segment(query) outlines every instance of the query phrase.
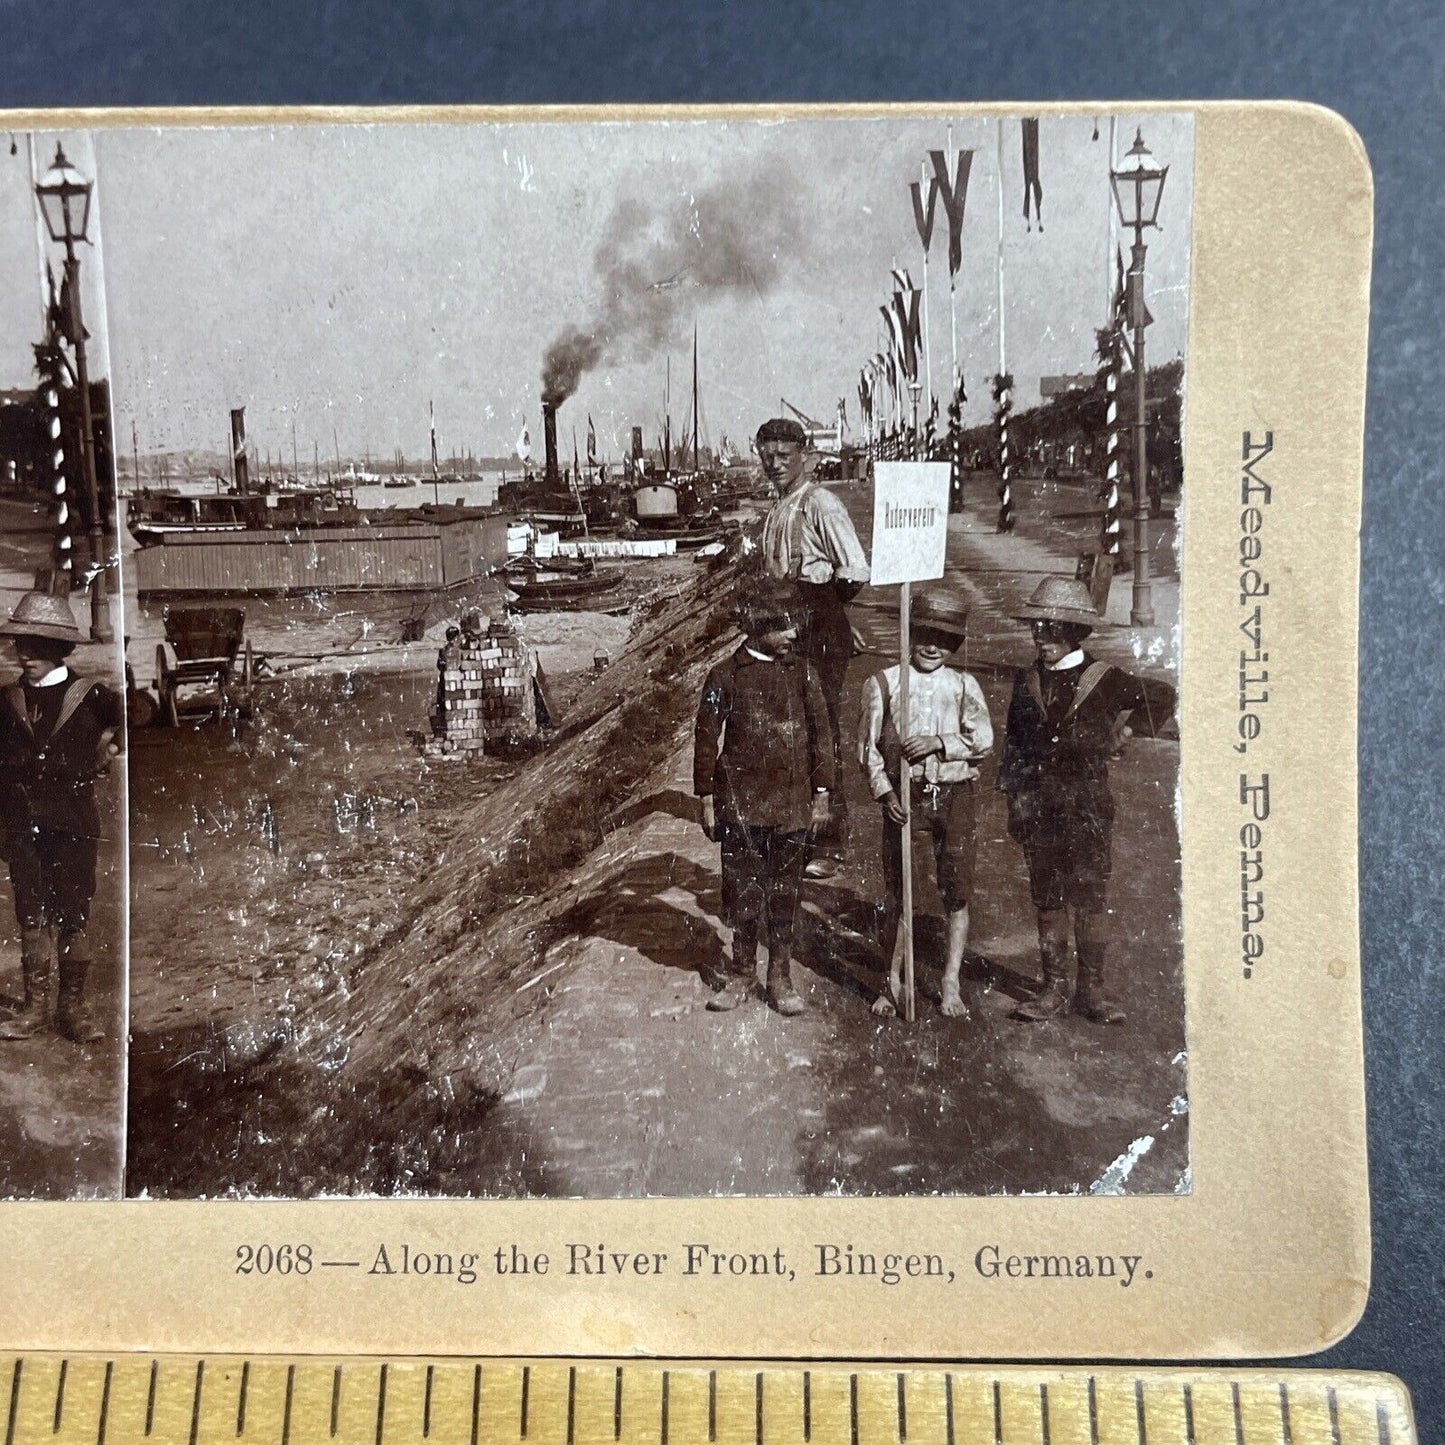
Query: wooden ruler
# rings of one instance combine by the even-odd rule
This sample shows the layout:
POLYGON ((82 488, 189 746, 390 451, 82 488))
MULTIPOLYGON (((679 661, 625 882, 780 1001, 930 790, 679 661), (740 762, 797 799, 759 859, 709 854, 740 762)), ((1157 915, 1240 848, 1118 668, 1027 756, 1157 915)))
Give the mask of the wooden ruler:
POLYGON ((693 1364, 629 1361, 399 1360, 40 1355, 0 1356, 0 1403, 5 1445, 418 1445, 837 1445, 1287 1445, 1413 1445, 1416 1439, 1407 1391, 1391 1376, 1316 1372, 1098 1368, 693 1364))

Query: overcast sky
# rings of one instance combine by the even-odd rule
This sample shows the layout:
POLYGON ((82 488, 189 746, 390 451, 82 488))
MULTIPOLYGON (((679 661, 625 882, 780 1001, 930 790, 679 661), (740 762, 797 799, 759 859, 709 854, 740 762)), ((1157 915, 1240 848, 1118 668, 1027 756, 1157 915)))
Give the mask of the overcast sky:
MULTIPOLYGON (((922 281, 922 254, 907 189, 928 149, 946 145, 947 120, 885 120, 575 123, 99 131, 62 137, 72 159, 98 178, 99 244, 83 251, 95 375, 113 373, 118 432, 127 442, 134 420, 142 451, 225 447, 229 407, 244 404, 254 447, 289 452, 294 419, 304 459, 315 442, 349 456, 425 455, 428 400, 435 402, 442 451, 509 452, 525 421, 538 448, 542 357, 566 327, 616 332, 560 413, 563 451, 593 415, 603 453, 619 453, 634 422, 653 435, 661 414, 666 354, 672 354, 675 429, 687 411, 691 326, 698 325, 704 435, 745 441, 782 398, 827 421, 843 395, 855 421, 858 369, 881 345, 879 312, 894 261, 922 281)), ((1039 131, 1045 229, 1028 232, 1023 216, 1020 123, 1003 121, 1005 335, 1020 406, 1037 400, 1040 374, 1093 370, 1093 331, 1104 319, 1110 262, 1107 120, 1043 117, 1039 131)), ((999 121, 973 118, 953 124, 954 147, 974 150, 956 300, 958 347, 973 421, 989 413, 988 378, 998 369, 999 121)), ((1149 233, 1150 359, 1164 362, 1185 349, 1193 125, 1187 114, 1118 118, 1118 151, 1126 149, 1139 122, 1156 157, 1170 166, 1158 232, 1149 233)), ((0 153, 0 385, 26 385, 40 315, 27 136, 12 157, 0 153)), ((939 208, 929 264, 930 341, 936 390, 946 389, 950 354, 947 221, 939 208)), ((36 136, 37 162, 45 169, 57 138, 36 136)))

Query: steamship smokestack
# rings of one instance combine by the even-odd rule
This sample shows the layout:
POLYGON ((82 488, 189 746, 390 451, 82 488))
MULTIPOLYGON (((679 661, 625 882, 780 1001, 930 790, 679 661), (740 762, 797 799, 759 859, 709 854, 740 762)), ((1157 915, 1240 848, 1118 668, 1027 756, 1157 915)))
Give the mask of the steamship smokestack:
POLYGON ((233 479, 236 493, 241 496, 249 495, 249 472, 246 446, 245 415, 244 407, 230 409, 232 451, 233 479))
POLYGON ((543 411, 545 446, 546 485, 551 489, 559 489, 561 485, 558 464, 556 425, 556 417, 557 403, 545 400, 542 405, 543 411))

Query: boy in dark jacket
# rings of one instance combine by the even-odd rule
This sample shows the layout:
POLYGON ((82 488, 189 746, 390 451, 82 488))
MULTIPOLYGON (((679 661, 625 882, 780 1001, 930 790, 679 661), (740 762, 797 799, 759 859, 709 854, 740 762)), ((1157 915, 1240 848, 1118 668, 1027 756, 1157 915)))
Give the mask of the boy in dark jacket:
POLYGON ((100 824, 93 782, 119 752, 124 733, 124 706, 120 693, 98 682, 78 677, 64 662, 81 636, 65 598, 38 591, 24 595, 0 634, 12 641, 21 669, 21 679, 0 691, 0 841, 9 870, 17 918, 21 929, 24 1006, 18 1015, 0 1024, 0 1039, 27 1039, 50 1024, 51 932, 59 962, 59 987, 53 1018, 54 1030, 75 1043, 92 1042, 104 1036, 86 1017, 81 1003, 91 955, 86 933, 95 886, 100 824))
POLYGON ((1024 850, 1038 922, 1043 981, 1040 995, 1016 1009, 1014 1018, 1043 1022, 1070 1011, 1100 1025, 1123 1022, 1124 1012, 1102 992, 1108 938, 1106 898, 1110 874, 1114 805, 1107 768, 1131 733, 1155 735, 1174 714, 1176 695, 1167 683, 1141 678, 1093 659, 1081 646, 1099 619, 1085 583, 1060 576, 1045 578, 1017 617, 1030 624, 1037 655, 1035 664, 1017 673, 1009 709, 999 785, 1007 796, 1009 833, 1024 850), (1068 963, 1071 908, 1077 949, 1077 990, 1071 987, 1068 963))
POLYGON ((714 1011, 731 1010, 747 998, 755 981, 758 944, 766 928, 768 943, 767 995, 775 1011, 792 1017, 806 1008, 791 978, 792 935, 811 831, 827 824, 835 774, 835 758, 828 709, 815 668, 797 652, 796 590, 782 582, 760 578, 746 587, 741 610, 745 638, 735 653, 709 673, 696 721, 693 789, 702 801, 703 826, 708 838, 721 844, 723 919, 732 929, 732 976, 707 1004, 714 1011))

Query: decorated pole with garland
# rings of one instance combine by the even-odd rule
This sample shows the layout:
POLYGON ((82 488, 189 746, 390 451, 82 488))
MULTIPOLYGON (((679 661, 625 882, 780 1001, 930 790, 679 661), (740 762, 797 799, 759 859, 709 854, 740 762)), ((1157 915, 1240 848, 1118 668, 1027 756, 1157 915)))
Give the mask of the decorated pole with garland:
POLYGON ((962 408, 966 399, 961 376, 958 372, 948 410, 948 454, 950 462, 950 510, 959 513, 963 512, 962 421, 962 408))
POLYGON ((1011 532, 1015 524, 1015 519, 1011 485, 1012 467, 1009 427, 1012 405, 1013 376, 1005 372, 994 377, 993 394, 995 404, 994 417, 997 430, 999 455, 999 507, 997 529, 1001 534, 1011 532))
POLYGON ((1122 569, 1120 548, 1122 524, 1119 483, 1119 450, 1118 393, 1121 349, 1117 327, 1112 324, 1100 333, 1100 372, 1105 398, 1105 470, 1101 492, 1104 508, 1101 530, 1100 551, 1110 558, 1116 573, 1122 569))
POLYGON ((1009 438, 1009 420, 1012 409, 1013 379, 1007 369, 1004 257, 1004 212, 1003 193, 1004 159, 1003 121, 1000 117, 997 135, 998 167, 998 233, 997 280, 998 370, 993 382, 994 417, 998 435, 999 461, 999 507, 997 529, 1001 534, 1011 532, 1015 522, 1011 485, 1012 462, 1009 438))
POLYGON ((48 482, 51 495, 52 547, 52 565, 64 579, 63 591, 68 594, 73 580, 73 521, 68 492, 68 460, 65 442, 61 403, 63 380, 63 364, 58 345, 48 342, 36 347, 36 361, 41 380, 47 441, 48 482))

